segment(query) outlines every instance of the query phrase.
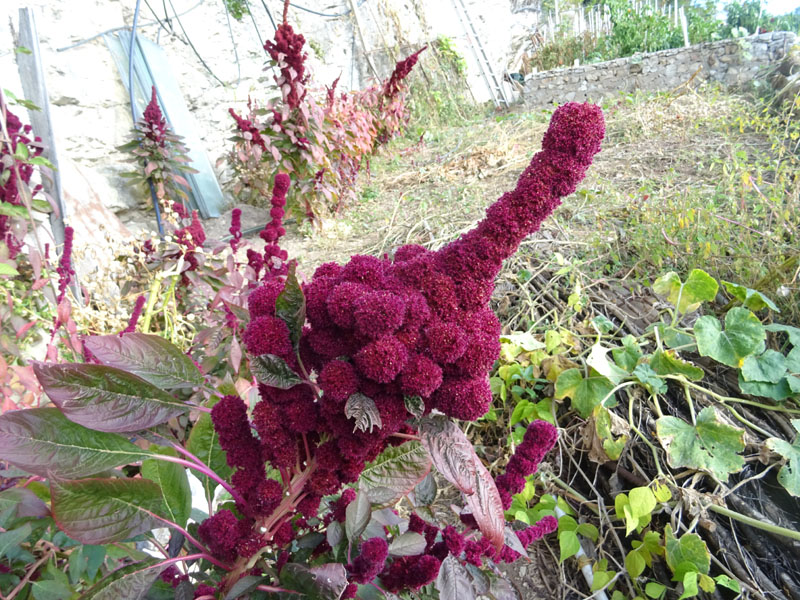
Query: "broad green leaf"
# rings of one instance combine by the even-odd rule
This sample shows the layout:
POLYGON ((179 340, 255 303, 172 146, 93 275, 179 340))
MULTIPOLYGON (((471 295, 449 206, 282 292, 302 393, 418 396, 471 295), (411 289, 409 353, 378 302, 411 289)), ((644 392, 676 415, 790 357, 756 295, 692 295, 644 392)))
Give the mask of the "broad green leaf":
MULTIPOLYGON (((310 600, 339 600, 348 584, 346 570, 343 564, 331 563, 309 567, 298 563, 289 563, 282 568, 280 574, 280 582, 281 586, 301 593, 300 597, 310 600)), ((287 594, 287 598, 295 597, 295 594, 287 594)))
POLYGON ((141 562, 125 566, 110 573, 82 595, 78 600, 143 600, 152 585, 166 567, 162 565, 163 559, 150 558, 141 562))
POLYGON ((700 269, 694 269, 690 273, 686 281, 682 283, 676 272, 670 272, 657 279, 652 286, 656 294, 667 297, 668 301, 681 313, 688 313, 697 310, 703 302, 713 300, 716 296, 718 289, 717 281, 700 269))
POLYGON ((430 456, 426 450, 419 442, 411 441, 398 446, 389 446, 371 463, 366 466, 359 478, 359 488, 367 493, 372 501, 377 504, 392 504, 407 494, 430 472, 431 466, 430 456))
POLYGON ((558 534, 560 554, 559 557, 559 563, 575 555, 580 549, 580 542, 575 531, 565 530, 558 534))
POLYGON ((779 313, 780 311, 774 302, 757 290, 751 289, 741 285, 726 281, 721 281, 730 295, 742 303, 744 307, 755 312, 767 307, 771 310, 779 313))
MULTIPOLYGON (((227 481, 233 473, 232 468, 228 465, 225 451, 220 446, 218 435, 214 429, 210 414, 202 413, 192 428, 186 446, 188 451, 198 458, 214 472, 222 478, 227 481)), ((198 473, 197 476, 203 485, 207 498, 213 498, 213 494, 218 484, 206 476, 198 473)), ((213 397, 204 405, 210 409, 219 401, 219 397, 213 397)))
POLYGON ((3 262, 0 262, 0 276, 9 276, 13 277, 19 275, 19 272, 13 267, 7 263, 3 262))
POLYGON ((285 360, 277 356, 270 354, 266 354, 251 358, 250 367, 253 374, 259 382, 263 383, 268 386, 286 390, 303 383, 303 379, 289 367, 285 360))
POLYGON ((703 316, 698 319, 694 327, 699 352, 701 356, 708 356, 728 366, 739 368, 746 357, 756 352, 766 336, 766 330, 757 317, 750 311, 741 307, 734 307, 725 315, 725 330, 723 331, 719 320, 712 316, 703 316))
POLYGON ((17 528, 0 533, 0 559, 2 559, 10 549, 16 547, 30 536, 32 532, 32 528, 29 522, 17 528))
POLYGON ((638 487, 632 489, 629 494, 629 504, 634 515, 638 517, 653 513, 652 512, 656 506, 656 499, 652 491, 646 487, 638 487))
POLYGON ((654 370, 648 363, 642 363, 644 364, 637 365, 632 374, 640 383, 646 387, 649 392, 656 394, 664 394, 667 390, 667 384, 654 370))
POLYGON ((745 461, 739 453, 744 450, 744 430, 720 422, 713 407, 707 406, 698 414, 696 427, 676 417, 666 416, 656 421, 657 436, 667 452, 668 462, 673 468, 686 467, 709 471, 718 479, 723 482, 727 481, 729 474, 741 470, 745 461))
MULTIPOLYGON (((577 367, 563 371, 558 377, 555 387, 555 399, 571 398, 573 408, 584 418, 590 415, 595 406, 599 405, 611 392, 615 386, 606 377, 595 375, 585 378, 577 367)), ((610 407, 616 404, 615 396, 611 395, 605 402, 603 406, 610 407)))
POLYGON ((650 358, 650 367, 659 375, 681 375, 692 381, 700 381, 704 376, 704 371, 688 362, 677 357, 674 352, 669 351, 656 351, 650 358))
POLYGON ((672 581, 682 581, 685 574, 692 571, 703 574, 708 574, 710 566, 710 556, 707 546, 699 535, 692 533, 687 533, 679 538, 674 537, 671 525, 667 524, 664 529, 665 537, 665 553, 666 561, 674 576, 672 581))
POLYGON ((755 396, 770 398, 776 401, 781 401, 791 397, 795 394, 790 385, 790 380, 798 378, 791 377, 783 378, 776 384, 764 382, 754 381, 749 382, 745 381, 740 370, 738 377, 739 386, 743 393, 755 396))
MULTIPOLYGON (((192 500, 188 476, 185 468, 181 465, 157 459, 148 459, 142 462, 141 471, 142 478, 153 481, 160 487, 169 520, 185 528, 191 512, 192 500)), ((176 452, 170 448, 150 447, 155 453, 176 456, 176 452)))
POLYGON ((367 493, 362 491, 357 494, 355 499, 347 506, 346 511, 345 530, 348 540, 352 543, 356 541, 366 528, 369 522, 371 515, 371 504, 367 493))
POLYGON ((170 342, 157 335, 133 332, 120 335, 90 336, 83 341, 94 357, 103 364, 130 372, 158 387, 166 389, 200 386, 204 381, 202 373, 188 356, 170 342))
POLYGON ((51 473, 64 478, 77 478, 97 474, 108 469, 138 461, 151 455, 150 451, 142 450, 120 435, 91 430, 70 421, 56 407, 46 407, 7 412, 0 416, 0 456, 10 463, 33 474, 48 478, 51 473))
POLYGON ((648 597, 652 598, 657 600, 663 597, 667 589, 665 585, 654 582, 648 582, 645 587, 645 592, 648 597))
POLYGON ((225 600, 234 600, 242 598, 250 598, 249 593, 254 591, 257 586, 270 580, 267 577, 254 575, 250 575, 241 578, 232 586, 225 596, 225 600))
POLYGON ((74 592, 67 582, 50 579, 41 579, 31 583, 31 589, 34 600, 66 600, 72 597, 74 592))
POLYGON ((621 348, 613 348, 612 355, 617 365, 628 372, 632 372, 635 367, 642 356, 642 353, 633 335, 627 335, 621 340, 623 345, 621 348))
POLYGON ((777 438, 768 438, 765 443, 769 448, 783 457, 786 461, 778 473, 778 480, 791 495, 796 497, 800 497, 800 419, 792 419, 792 425, 798 432, 792 444, 784 440, 777 438))
POLYGON ((697 596, 699 593, 698 585, 697 585, 699 573, 693 570, 690 570, 685 572, 682 578, 683 588, 683 593, 679 596, 678 600, 683 600, 686 598, 697 596))
POLYGON ((91 364, 49 364, 34 362, 33 369, 47 396, 71 421, 98 431, 122 433, 138 431, 166 422, 171 418, 189 410, 190 406, 178 400, 168 393, 139 377, 117 368, 91 364))
POLYGON ((61 480, 53 478, 50 482, 53 516, 60 529, 72 538, 85 544, 107 544, 123 540, 165 525, 163 519, 169 519, 168 510, 164 504, 162 491, 157 484, 145 479, 99 479, 61 480))
POLYGON ((757 356, 753 355, 746 357, 741 368, 741 374, 745 381, 754 381, 772 383, 778 383, 784 376, 787 370, 786 357, 781 353, 768 348, 765 352, 757 356))
POLYGON ((29 215, 28 210, 24 206, 12 204, 4 201, 0 201, 0 216, 3 216, 15 218, 27 218, 29 215))
POLYGON ((628 573, 634 579, 638 577, 642 574, 646 566, 646 562, 642 555, 642 553, 636 550, 633 550, 626 555, 625 562, 625 566, 628 573))
POLYGON ((306 301, 299 283, 296 276, 296 262, 292 261, 289 266, 285 285, 283 290, 278 296, 276 300, 276 316, 284 321, 288 325, 293 346, 297 350, 303 326, 305 322, 306 310, 306 301))
POLYGON ((791 344, 796 347, 800 347, 800 328, 790 326, 782 324, 773 323, 765 326, 766 330, 774 333, 779 332, 786 333, 791 344))

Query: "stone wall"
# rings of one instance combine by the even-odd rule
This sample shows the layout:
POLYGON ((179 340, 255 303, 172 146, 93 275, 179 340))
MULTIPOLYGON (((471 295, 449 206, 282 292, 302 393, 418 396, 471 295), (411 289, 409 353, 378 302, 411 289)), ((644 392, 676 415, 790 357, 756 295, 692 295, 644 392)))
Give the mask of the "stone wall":
POLYGON ((687 48, 673 49, 647 54, 639 54, 629 57, 590 65, 554 70, 533 74, 526 78, 522 95, 524 103, 531 108, 570 101, 598 101, 621 92, 643 91, 669 91, 688 81, 695 75, 692 83, 710 80, 729 86, 742 86, 765 74, 769 66, 777 64, 796 41, 794 33, 772 32, 746 38, 699 44, 687 48))

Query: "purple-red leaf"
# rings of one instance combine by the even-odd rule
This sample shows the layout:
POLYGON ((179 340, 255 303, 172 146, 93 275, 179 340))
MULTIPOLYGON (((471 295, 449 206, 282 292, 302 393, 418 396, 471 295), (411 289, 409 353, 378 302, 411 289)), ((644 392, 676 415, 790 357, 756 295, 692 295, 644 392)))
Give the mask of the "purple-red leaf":
POLYGON ((50 515, 50 511, 44 502, 30 490, 26 488, 14 487, 0 492, 0 514, 15 505, 16 509, 15 514, 16 518, 31 517, 45 517, 50 515))
POLYGON ((117 368, 90 364, 47 364, 33 363, 34 371, 47 396, 71 421, 92 429, 107 432, 130 432, 142 430, 165 422, 171 418, 189 410, 190 406, 178 400, 168 393, 137 376, 117 368))
POLYGON ((159 336, 134 332, 121 335, 91 336, 83 341, 95 358, 105 365, 125 370, 136 375, 158 387, 168 389, 199 386, 203 384, 203 376, 192 360, 173 344, 159 336))
POLYGON ((464 566, 453 556, 449 554, 442 563, 435 583, 435 587, 439 592, 439 596, 440 600, 474 600, 475 594, 468 572, 464 566))
POLYGON ((493 479, 476 454, 470 442, 454 422, 444 417, 425 418, 420 422, 419 431, 421 441, 430 454, 434 465, 446 479, 458 487, 463 493, 467 503, 483 535, 489 539, 498 550, 503 547, 505 521, 501 498, 493 479))
POLYGON ((411 441, 398 446, 389 446, 371 463, 366 466, 359 478, 359 489, 366 492, 372 502, 376 504, 392 504, 413 490, 417 483, 421 480, 430 472, 431 462, 427 451, 417 441, 411 441))
POLYGON ((146 479, 97 479, 63 480, 51 478, 50 485, 53 517, 60 529, 70 537, 85 544, 106 544, 124 540, 165 525, 168 513, 163 501, 162 491, 158 485, 146 479))
POLYGON ((476 457, 472 445, 456 424, 452 421, 444 417, 434 417, 421 420, 419 427, 419 433, 422 444, 430 455, 434 466, 443 476, 465 494, 469 495, 474 493, 476 470, 474 465, 476 457))

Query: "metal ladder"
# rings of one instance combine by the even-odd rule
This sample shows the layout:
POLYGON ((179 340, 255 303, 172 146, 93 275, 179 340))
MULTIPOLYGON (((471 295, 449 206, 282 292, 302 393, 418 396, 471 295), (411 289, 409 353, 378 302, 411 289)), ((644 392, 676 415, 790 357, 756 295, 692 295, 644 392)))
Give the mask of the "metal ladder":
POLYGON ((489 59, 463 0, 453 0, 455 11, 467 35, 480 70, 489 91, 494 102, 497 107, 509 107, 511 103, 505 89, 493 70, 489 59))

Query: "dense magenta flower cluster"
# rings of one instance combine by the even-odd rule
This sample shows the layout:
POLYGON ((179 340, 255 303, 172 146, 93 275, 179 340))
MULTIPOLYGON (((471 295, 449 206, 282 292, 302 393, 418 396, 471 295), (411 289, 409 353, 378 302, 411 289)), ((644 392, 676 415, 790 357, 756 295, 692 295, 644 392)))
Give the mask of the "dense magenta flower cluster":
POLYGON ((151 99, 144 111, 142 117, 142 122, 146 125, 143 129, 145 136, 160 147, 166 146, 166 138, 168 127, 166 120, 163 115, 157 99, 157 92, 155 86, 151 87, 151 99))
POLYGON ((507 464, 505 473, 497 478, 496 483, 503 503, 504 509, 508 510, 511 504, 513 495, 521 492, 525 485, 525 478, 537 471, 539 464, 543 458, 553 447, 557 440, 557 428, 546 421, 538 420, 530 424, 524 436, 523 441, 517 448, 507 464))
POLYGON ((238 129, 248 141, 261 147, 262 150, 266 151, 267 147, 264 139, 259 130, 258 126, 251 120, 240 116, 235 112, 233 108, 229 108, 229 113, 235 121, 238 129))
POLYGON ((290 109, 298 108, 306 95, 305 85, 309 76, 305 73, 305 61, 308 55, 302 51, 306 40, 302 34, 295 34, 291 25, 284 21, 275 32, 274 41, 268 40, 264 43, 264 48, 273 60, 279 65, 280 75, 275 78, 279 88, 283 91, 284 99, 290 109))
POLYGON ((268 283, 272 279, 286 274, 288 269, 288 253, 279 247, 279 240, 286 233, 283 224, 283 218, 285 214, 286 198, 290 183, 290 177, 284 173, 278 173, 275 177, 272 196, 270 201, 271 205, 270 214, 271 218, 259 235, 265 243, 263 254, 251 249, 247 250, 248 265, 254 270, 257 280, 263 271, 263 279, 268 283))
MULTIPOLYGON (((31 126, 22 124, 20 120, 5 106, 6 126, 10 140, 10 144, 0 143, 0 202, 18 206, 23 206, 23 200, 19 193, 18 183, 29 184, 35 167, 27 162, 12 158, 19 144, 23 144, 28 148, 30 158, 39 156, 43 150, 40 144, 42 138, 31 139, 31 126)), ((23 245, 22 235, 16 235, 12 227, 12 217, 5 214, 0 214, 0 241, 5 243, 9 252, 8 258, 13 259, 17 256, 23 245)), ((40 186, 31 191, 34 196, 38 193, 40 186)))
POLYGON ((74 232, 72 227, 66 226, 64 233, 64 242, 61 255, 57 269, 57 273, 59 277, 57 303, 60 304, 66 294, 66 290, 75 273, 72 263, 72 251, 74 232))
MULTIPOLYGON (((305 299, 305 322, 298 340, 292 337, 288 323, 276 313, 276 300, 286 284, 285 271, 267 270, 263 284, 252 291, 247 302, 251 319, 242 337, 249 354, 278 357, 305 382, 286 389, 259 384, 260 397, 249 422, 244 403, 236 397, 226 397, 214 407, 211 416, 230 465, 236 467, 232 486, 244 501, 236 503, 241 520, 223 512, 204 522, 200 534, 218 558, 229 561, 234 553, 247 557, 266 545, 278 552, 316 518, 322 498, 357 480, 365 465, 387 447, 405 441, 394 434, 414 433, 405 401, 410 395, 421 398, 426 414, 435 409, 457 419, 474 420, 485 413, 492 399, 487 374, 499 354, 500 323, 488 306, 494 279, 503 263, 577 185, 600 146, 604 131, 601 109, 587 104, 568 104, 556 110, 540 151, 519 179, 516 189, 501 196, 476 228, 435 253, 414 244, 398 248, 393 259, 354 255, 345 266, 326 262, 302 288, 305 299), (374 406, 382 424, 364 432, 344 413, 350 401, 374 406), (265 476, 264 461, 280 473, 283 486, 265 476)), ((389 591, 420 587, 434 580, 442 562, 449 554, 478 566, 486 559, 497 561, 513 560, 519 556, 507 546, 497 550, 489 539, 480 537, 472 515, 462 515, 467 530, 441 529, 413 515, 408 528, 426 537, 426 551, 418 556, 387 558, 384 539, 367 540, 347 566, 351 585, 378 576, 389 591)), ((538 421, 531 426, 498 485, 505 502, 555 442, 555 427, 538 421)), ((555 528, 555 519, 548 519, 517 533, 524 546, 555 528)), ((321 522, 342 521, 353 491, 345 491, 321 522)), ((270 244, 282 235, 281 211, 276 209, 263 237, 270 244)), ((289 177, 278 175, 273 197, 285 197, 289 177)))
POLYGON ((385 83, 383 93, 386 98, 391 99, 395 97, 401 89, 401 83, 410 73, 418 61, 420 54, 427 48, 427 45, 397 63, 390 77, 385 83))
POLYGON ((229 244, 234 253, 237 251, 242 239, 241 218, 242 212, 240 208, 234 208, 231 214, 231 224, 229 230, 231 237, 229 244))

